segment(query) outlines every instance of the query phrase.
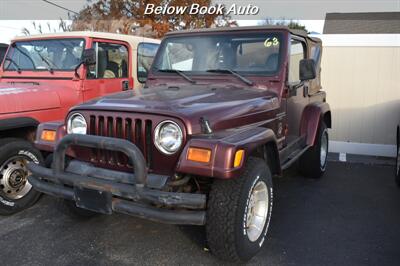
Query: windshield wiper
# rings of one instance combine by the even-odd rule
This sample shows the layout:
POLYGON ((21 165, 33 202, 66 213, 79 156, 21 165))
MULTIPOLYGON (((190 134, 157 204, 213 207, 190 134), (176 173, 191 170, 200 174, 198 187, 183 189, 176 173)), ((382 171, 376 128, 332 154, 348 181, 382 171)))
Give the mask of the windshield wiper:
POLYGON ((11 46, 15 49, 19 51, 22 54, 28 58, 31 62, 34 69, 36 69, 36 66, 32 58, 25 52, 21 49, 20 49, 14 42, 11 46))
MULTIPOLYGON (((14 65, 17 70, 18 73, 21 73, 22 72, 21 69, 17 63, 12 59, 8 57, 7 56, 4 60, 4 61, 8 61, 14 65)), ((9 66, 7 66, 7 71, 9 68, 9 66)))
POLYGON ((218 73, 228 73, 233 75, 238 78, 245 83, 251 86, 255 83, 245 77, 234 71, 230 69, 210 69, 205 72, 218 73))
POLYGON ((42 53, 37 52, 37 53, 44 63, 45 62, 47 65, 47 69, 52 75, 54 72, 54 71, 49 61, 40 54, 42 53))
MULTIPOLYGON (((46 59, 40 52, 36 50, 36 46, 34 49, 34 50, 39 56, 43 62, 45 62, 47 65, 47 69, 52 75, 54 72, 54 71, 52 67, 52 65, 58 67, 53 63, 49 61, 51 60, 46 59)), ((30 41, 29 44, 33 45, 30 41)))
POLYGON ((38 53, 43 62, 44 62, 46 63, 48 67, 47 68, 47 69, 52 75, 54 72, 54 71, 50 63, 39 53, 38 53))
POLYGON ((179 75, 191 83, 194 84, 196 83, 196 81, 189 77, 185 74, 184 75, 183 71, 178 70, 174 69, 160 69, 156 68, 156 71, 168 73, 175 73, 179 75))

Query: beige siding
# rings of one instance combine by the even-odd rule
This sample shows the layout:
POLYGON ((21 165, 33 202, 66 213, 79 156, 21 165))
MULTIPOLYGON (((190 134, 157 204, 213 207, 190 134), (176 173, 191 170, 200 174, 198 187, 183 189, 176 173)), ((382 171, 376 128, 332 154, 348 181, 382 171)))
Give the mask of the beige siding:
POLYGON ((331 106, 332 111, 333 127, 330 134, 331 140, 349 142, 376 144, 395 144, 395 129, 400 120, 400 47, 357 47, 329 46, 324 48, 322 59, 322 85, 327 94, 327 100, 331 106))

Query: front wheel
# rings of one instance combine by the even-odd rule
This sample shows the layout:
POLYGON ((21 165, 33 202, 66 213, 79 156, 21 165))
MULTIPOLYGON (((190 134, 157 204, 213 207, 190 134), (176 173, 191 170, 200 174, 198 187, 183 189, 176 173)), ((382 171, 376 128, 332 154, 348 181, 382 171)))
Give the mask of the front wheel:
POLYGON ((40 193, 34 190, 27 179, 30 173, 27 169, 27 165, 29 162, 33 162, 37 164, 43 164, 43 159, 41 153, 28 141, 20 139, 7 138, 0 141, 0 215, 9 215, 17 212, 29 207, 35 203, 40 196, 40 193))
POLYGON ((215 180, 210 191, 208 203, 206 229, 207 241, 211 252, 221 259, 234 262, 244 262, 250 260, 261 248, 264 242, 268 229, 272 211, 273 195, 272 179, 270 171, 265 161, 258 158, 249 158, 242 176, 240 178, 229 180, 215 180))

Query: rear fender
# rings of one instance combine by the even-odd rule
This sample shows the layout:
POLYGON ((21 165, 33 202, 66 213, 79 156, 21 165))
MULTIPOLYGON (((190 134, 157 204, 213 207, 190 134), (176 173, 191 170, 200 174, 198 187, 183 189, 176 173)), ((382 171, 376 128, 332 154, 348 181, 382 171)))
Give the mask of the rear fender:
POLYGON ((223 179, 237 178, 240 175, 247 159, 258 147, 263 146, 267 143, 271 142, 276 146, 277 141, 274 133, 271 129, 265 128, 257 127, 255 128, 247 129, 233 132, 229 135, 219 139, 205 138, 193 138, 187 143, 179 159, 176 171, 179 173, 191 174, 200 176, 213 177, 223 179), (211 150, 211 158, 209 163, 201 163, 187 160, 187 156, 189 147, 202 148, 211 150), (241 149, 245 151, 243 160, 238 167, 233 167, 234 159, 236 152, 241 149))
POLYGON ((306 136, 306 144, 313 146, 315 142, 316 137, 319 126, 321 120, 325 122, 328 128, 331 128, 331 114, 329 104, 325 102, 315 103, 310 104, 304 109, 301 120, 300 131, 301 136, 306 136))

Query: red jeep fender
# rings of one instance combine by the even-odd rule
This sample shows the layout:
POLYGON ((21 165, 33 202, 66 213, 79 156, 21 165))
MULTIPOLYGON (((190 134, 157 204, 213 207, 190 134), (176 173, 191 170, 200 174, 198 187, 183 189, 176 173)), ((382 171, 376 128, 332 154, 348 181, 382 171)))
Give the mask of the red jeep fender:
POLYGON ((319 123, 321 120, 325 122, 328 128, 331 128, 331 113, 330 109, 329 104, 325 102, 315 103, 310 104, 304 109, 301 120, 300 128, 300 132, 301 136, 306 136, 306 145, 314 145, 319 125, 319 123))
POLYGON ((18 117, 14 118, 2 119, 0 121, 0 131, 14 129, 29 127, 36 127, 39 125, 39 121, 36 120, 36 119, 29 117, 18 117))
MULTIPOLYGON (((259 127, 248 129, 233 132, 233 134, 219 138, 210 139, 204 138, 193 138, 187 143, 181 154, 178 162, 176 172, 189 174, 226 179, 234 178, 239 176, 247 159, 258 147, 263 146, 268 143, 272 143, 277 151, 277 141, 274 133, 271 129, 259 127), (187 160, 187 155, 189 147, 202 148, 211 150, 211 157, 210 162, 206 163, 195 162, 187 160), (233 167, 234 158, 237 150, 241 149, 245 151, 241 165, 237 167, 233 167)), ((278 159, 277 162, 279 165, 279 156, 276 151, 275 155, 278 159)))

